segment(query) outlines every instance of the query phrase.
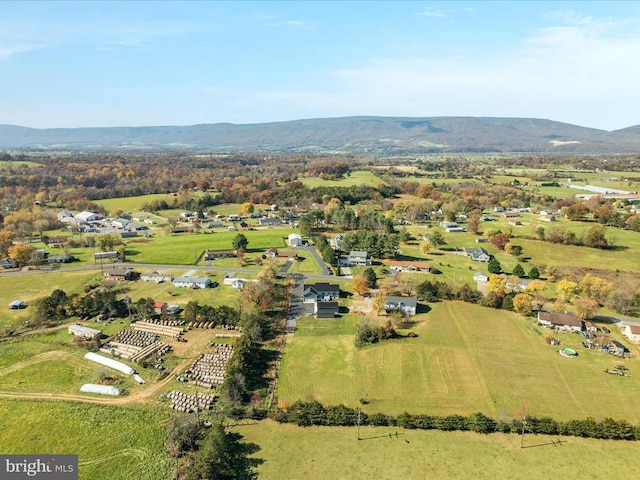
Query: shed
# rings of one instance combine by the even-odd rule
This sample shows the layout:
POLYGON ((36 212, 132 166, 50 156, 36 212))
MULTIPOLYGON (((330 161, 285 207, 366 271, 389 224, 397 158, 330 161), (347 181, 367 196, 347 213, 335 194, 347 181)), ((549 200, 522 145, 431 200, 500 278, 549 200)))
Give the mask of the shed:
POLYGON ((102 335, 102 331, 84 326, 79 324, 73 324, 68 327, 68 333, 83 338, 88 339, 92 339, 96 337, 100 337, 102 335))
POLYGON ((9 304, 9 308, 12 309, 21 309, 25 307, 24 302, 23 300, 14 300, 9 304))

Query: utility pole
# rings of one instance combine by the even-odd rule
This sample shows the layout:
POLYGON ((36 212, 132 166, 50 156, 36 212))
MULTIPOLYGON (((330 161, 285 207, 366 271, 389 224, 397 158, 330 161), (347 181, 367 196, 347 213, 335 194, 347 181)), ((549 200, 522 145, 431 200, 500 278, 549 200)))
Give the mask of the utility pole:
POLYGON ((523 416, 522 425, 522 431, 521 444, 521 448, 524 448, 524 439, 525 433, 526 419, 526 415, 523 416))
POLYGON ((360 434, 361 413, 361 410, 362 409, 358 408, 358 412, 357 429, 357 437, 359 441, 361 439, 360 434))

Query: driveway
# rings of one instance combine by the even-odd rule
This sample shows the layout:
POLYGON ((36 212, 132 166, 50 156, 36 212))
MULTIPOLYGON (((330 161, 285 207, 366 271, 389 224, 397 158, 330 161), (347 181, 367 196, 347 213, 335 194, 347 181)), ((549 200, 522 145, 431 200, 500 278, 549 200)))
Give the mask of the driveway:
POLYGON ((292 276, 292 278, 294 283, 291 292, 291 297, 287 314, 286 325, 286 333, 294 333, 297 320, 304 314, 303 295, 304 282, 305 278, 304 275, 298 274, 292 276))

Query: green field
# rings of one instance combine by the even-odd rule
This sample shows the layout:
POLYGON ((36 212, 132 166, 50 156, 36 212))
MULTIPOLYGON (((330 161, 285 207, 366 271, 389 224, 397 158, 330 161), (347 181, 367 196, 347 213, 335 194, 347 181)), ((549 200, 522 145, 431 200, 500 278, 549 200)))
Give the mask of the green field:
POLYGON ((170 203, 174 201, 175 197, 170 194, 151 194, 146 195, 127 197, 122 197, 109 199, 95 200, 94 203, 103 207, 108 212, 114 212, 119 210, 130 213, 140 211, 143 205, 156 200, 170 203))
POLYGON ((302 183, 311 188, 318 187, 339 187, 362 186, 367 186, 376 187, 380 185, 385 185, 386 183, 369 171, 352 171, 349 175, 342 179, 338 180, 326 180, 316 177, 308 177, 299 179, 302 183))
POLYGON ((289 339, 283 359, 278 387, 279 400, 289 402, 299 399, 316 399, 325 404, 345 404, 354 407, 359 405, 359 399, 367 398, 366 411, 396 414, 404 411, 440 415, 482 412, 497 419, 512 418, 524 404, 530 414, 564 419, 609 416, 637 423, 640 419, 634 400, 640 393, 640 378, 634 372, 640 369, 640 358, 625 360, 633 376, 622 378, 604 374, 603 370, 621 362, 614 357, 584 349, 580 343, 582 337, 577 334, 559 335, 563 345, 575 348, 581 355, 575 359, 568 359, 557 354, 557 349, 543 342, 548 332, 534 325, 533 319, 524 319, 515 314, 458 302, 444 302, 431 305, 431 312, 415 316, 417 338, 403 338, 358 350, 354 346, 355 319, 318 320, 305 318, 299 322, 295 336, 289 339))
POLYGON ((88 405, 50 401, 34 401, 0 400, 0 433, 3 454, 79 454, 79 478, 86 480, 123 480, 136 479, 157 480, 170 478, 175 463, 166 455, 163 444, 165 432, 164 426, 169 415, 168 410, 146 407, 116 407, 88 405))
POLYGON ((9 326, 13 326, 29 317, 33 311, 30 306, 36 300, 49 294, 56 289, 61 289, 68 293, 79 292, 84 285, 95 279, 99 278, 99 273, 82 271, 66 272, 55 271, 46 273, 16 275, 0 274, 0 329, 9 326), (10 310, 5 307, 15 299, 22 299, 28 308, 19 310, 10 310))
POLYGON ((147 243, 128 243, 126 250, 127 259, 132 262, 139 263, 168 264, 180 264, 189 265, 194 263, 206 249, 215 250, 232 250, 232 240, 241 232, 249 241, 246 254, 247 258, 253 258, 257 252, 261 254, 268 248, 272 247, 281 248, 285 246, 285 240, 292 229, 270 229, 250 231, 189 234, 177 234, 165 236, 158 236, 147 243))
POLYGON ((304 428, 267 421, 235 428, 247 441, 257 444, 261 448, 254 456, 264 461, 258 468, 259 478, 265 480, 306 478, 311 479, 376 479, 403 480, 415 478, 444 479, 579 479, 584 478, 608 480, 612 478, 637 478, 640 474, 640 466, 629 458, 637 447, 636 443, 538 435, 525 435, 525 449, 520 448, 521 440, 519 435, 498 434, 484 435, 471 432, 452 432, 405 430, 392 427, 362 427, 360 433, 362 440, 358 441, 356 427, 312 427, 304 428), (561 446, 553 446, 551 441, 563 440, 561 446))

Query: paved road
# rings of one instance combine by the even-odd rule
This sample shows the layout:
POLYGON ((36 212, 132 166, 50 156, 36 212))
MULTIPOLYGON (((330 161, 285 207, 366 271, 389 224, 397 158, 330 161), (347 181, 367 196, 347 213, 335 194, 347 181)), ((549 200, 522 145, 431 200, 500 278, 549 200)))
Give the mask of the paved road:
POLYGON ((322 272, 322 276, 331 276, 333 275, 332 271, 328 268, 326 264, 314 246, 304 246, 302 247, 296 247, 299 249, 304 250, 310 253, 314 258, 320 267, 322 272))
POLYGON ((304 314, 303 293, 305 277, 300 274, 298 274, 293 276, 293 280, 294 284, 291 291, 291 295, 289 307, 287 314, 286 325, 286 333, 294 333, 297 320, 304 314))

